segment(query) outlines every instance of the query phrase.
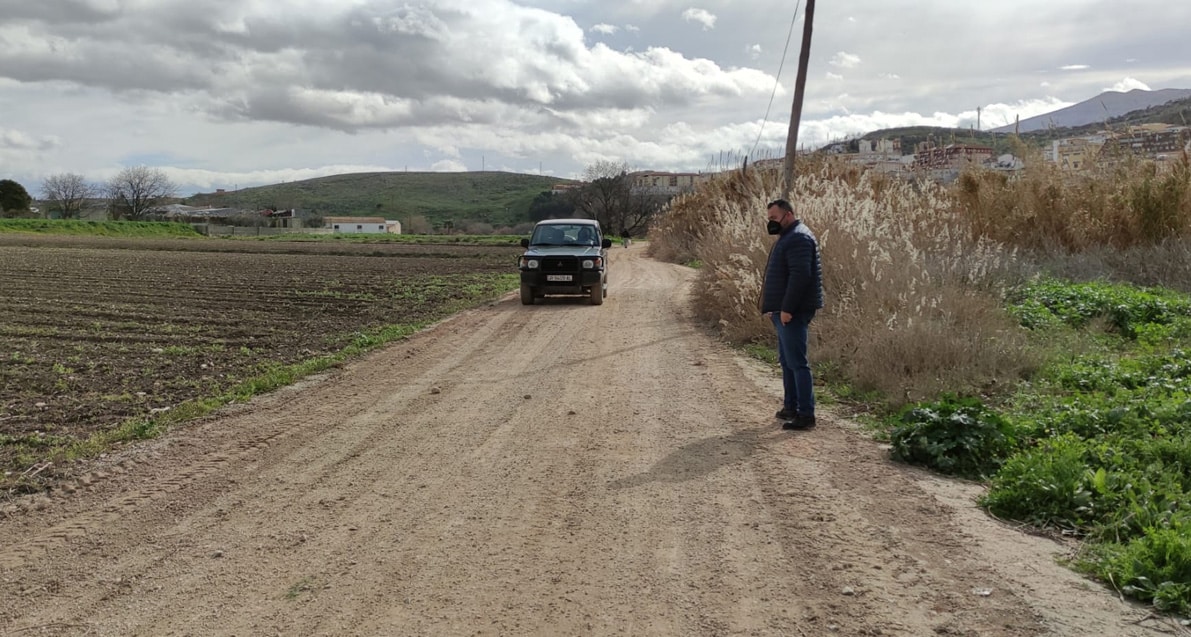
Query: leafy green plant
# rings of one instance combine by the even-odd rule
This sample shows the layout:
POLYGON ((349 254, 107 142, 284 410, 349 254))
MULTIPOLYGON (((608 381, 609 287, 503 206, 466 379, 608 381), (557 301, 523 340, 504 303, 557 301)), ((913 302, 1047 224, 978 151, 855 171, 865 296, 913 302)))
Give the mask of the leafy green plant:
POLYGON ((1082 566, 1131 596, 1151 603, 1158 609, 1191 616, 1191 516, 1185 515, 1170 527, 1149 529, 1141 536, 1125 543, 1108 543, 1097 547, 1092 551, 1093 557, 1084 561, 1082 566))
POLYGON ((907 406, 901 410, 889 435, 894 457, 899 460, 932 468, 944 473, 973 478, 985 477, 994 473, 1014 449, 1015 438, 1012 426, 1005 418, 985 407, 978 399, 957 397, 949 395, 937 402, 907 406))
POLYGON ((1191 297, 1164 289, 1145 289, 1123 284, 1112 284, 1104 282, 1073 283, 1051 279, 1031 281, 1009 294, 1010 312, 1027 328, 1036 329, 1062 323, 1074 328, 1084 327, 1094 319, 1103 318, 1111 328, 1130 339, 1136 339, 1142 326, 1179 324, 1182 330, 1186 330, 1185 319, 1191 316, 1191 297))
POLYGON ((1068 434, 1048 440, 1009 459, 993 478, 990 490, 981 503, 996 515, 1027 522, 1042 527, 1055 527, 1085 532, 1089 530, 1096 514, 1096 496, 1107 481, 1107 472, 1102 474, 1089 469, 1085 457, 1088 451, 1088 443, 1072 435, 1068 434))

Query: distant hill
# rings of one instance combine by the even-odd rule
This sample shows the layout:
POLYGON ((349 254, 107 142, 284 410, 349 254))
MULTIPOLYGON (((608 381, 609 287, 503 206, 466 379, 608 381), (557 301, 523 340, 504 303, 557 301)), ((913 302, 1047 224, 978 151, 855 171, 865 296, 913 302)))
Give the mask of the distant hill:
POLYGON ((447 220, 458 222, 462 220, 477 221, 498 225, 512 225, 528 221, 528 209, 534 198, 557 183, 575 183, 571 180, 546 176, 490 171, 463 173, 415 172, 353 173, 244 189, 231 192, 196 194, 186 199, 186 204, 253 209, 269 208, 282 209, 296 208, 317 216, 376 216, 400 220, 419 215, 438 225, 447 220))
MULTIPOLYGON (((1109 91, 1093 98, 1068 107, 1021 121, 1017 128, 1019 133, 1033 132, 1050 128, 1064 128, 1098 124, 1125 114, 1166 104, 1172 101, 1191 98, 1191 89, 1166 89, 1154 91, 1136 89, 1126 92, 1109 91)), ((1015 131, 1015 126, 1011 124, 994 129, 993 132, 1009 133, 1015 131)))

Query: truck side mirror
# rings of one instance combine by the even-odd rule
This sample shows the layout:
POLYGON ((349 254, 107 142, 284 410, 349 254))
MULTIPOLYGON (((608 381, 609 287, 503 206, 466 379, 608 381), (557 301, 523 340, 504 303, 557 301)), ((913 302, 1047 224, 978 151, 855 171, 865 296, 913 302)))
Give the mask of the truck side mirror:
POLYGON ((601 244, 603 248, 610 248, 612 245, 612 240, 608 238, 604 238, 601 244))
POLYGON ((520 243, 521 247, 525 248, 529 248, 530 243, 528 238, 521 238, 520 243))

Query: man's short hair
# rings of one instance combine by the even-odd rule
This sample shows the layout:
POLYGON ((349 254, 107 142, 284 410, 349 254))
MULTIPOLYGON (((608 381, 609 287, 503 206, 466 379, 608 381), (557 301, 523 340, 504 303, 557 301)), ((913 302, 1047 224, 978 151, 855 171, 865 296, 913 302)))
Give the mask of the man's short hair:
POLYGON ((767 209, 776 206, 785 211, 793 213, 793 209, 790 203, 786 200, 782 199, 778 199, 771 202, 766 206, 767 209))

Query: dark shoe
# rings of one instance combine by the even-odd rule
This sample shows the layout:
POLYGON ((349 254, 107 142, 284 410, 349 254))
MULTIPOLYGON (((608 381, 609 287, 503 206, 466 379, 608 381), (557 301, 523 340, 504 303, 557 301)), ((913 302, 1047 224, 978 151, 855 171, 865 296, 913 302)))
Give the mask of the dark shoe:
POLYGON ((797 416, 793 419, 787 420, 782 424, 782 429, 787 430, 806 430, 813 429, 816 424, 814 415, 808 416, 797 416))
POLYGON ((797 417, 796 410, 788 409, 784 407, 782 409, 776 412, 775 417, 780 420, 791 420, 797 417))

